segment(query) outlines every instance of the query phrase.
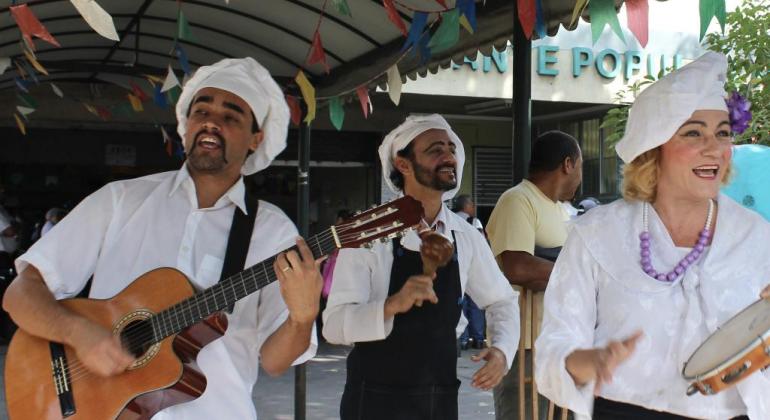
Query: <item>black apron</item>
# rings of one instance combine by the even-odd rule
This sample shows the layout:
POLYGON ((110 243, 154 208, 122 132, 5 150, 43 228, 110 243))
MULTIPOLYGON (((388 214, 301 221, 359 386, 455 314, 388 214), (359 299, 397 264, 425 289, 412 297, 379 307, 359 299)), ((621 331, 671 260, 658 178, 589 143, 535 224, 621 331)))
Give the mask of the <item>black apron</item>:
MULTIPOLYGON (((438 300, 437 305, 426 301, 422 307, 414 307, 405 313, 395 315, 392 333, 385 339, 380 341, 356 343, 347 360, 347 380, 342 398, 340 412, 341 420, 454 420, 458 418, 458 391, 460 382, 457 378, 456 327, 460 318, 462 293, 456 247, 451 262, 437 271, 434 287, 438 300)), ((419 252, 411 251, 402 247, 396 238, 393 242, 393 256, 388 297, 398 292, 410 276, 422 273, 422 263, 419 252)))

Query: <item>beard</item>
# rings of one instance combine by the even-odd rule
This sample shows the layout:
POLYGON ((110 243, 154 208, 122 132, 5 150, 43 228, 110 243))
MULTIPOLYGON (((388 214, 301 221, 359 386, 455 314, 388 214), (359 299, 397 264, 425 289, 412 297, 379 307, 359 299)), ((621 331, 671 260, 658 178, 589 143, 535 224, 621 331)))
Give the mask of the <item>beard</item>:
POLYGON ((455 169, 454 165, 443 165, 438 167, 431 171, 431 169, 421 165, 415 161, 412 161, 417 182, 426 187, 439 191, 448 191, 454 189, 457 185, 456 174, 454 179, 447 181, 445 181, 440 178, 439 171, 445 168, 455 169))
POLYGON ((187 161, 191 168, 200 172, 216 172, 222 170, 226 165, 228 163, 226 157, 226 143, 224 138, 217 133, 207 133, 206 130, 202 130, 197 133, 193 139, 191 150, 187 154, 187 161), (212 153, 198 149, 198 138, 204 133, 217 138, 220 142, 221 145, 220 154, 212 153))

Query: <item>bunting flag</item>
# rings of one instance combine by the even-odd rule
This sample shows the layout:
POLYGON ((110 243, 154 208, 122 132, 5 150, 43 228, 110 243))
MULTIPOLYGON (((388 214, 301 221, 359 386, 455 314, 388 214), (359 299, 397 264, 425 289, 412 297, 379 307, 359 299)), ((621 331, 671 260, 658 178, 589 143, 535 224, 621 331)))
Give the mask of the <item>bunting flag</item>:
POLYGON ((30 92, 28 90, 29 82, 18 77, 14 77, 14 80, 16 85, 22 92, 26 93, 30 92))
POLYGON ((536 12, 536 16, 535 31, 540 39, 544 39, 547 35, 545 22, 544 17, 542 4, 542 0, 535 0, 536 12))
POLYGON ((448 9, 448 7, 445 1, 446 0, 437 0, 435 1, 445 9, 448 9))
POLYGON ((441 24, 431 38, 428 44, 432 54, 447 50, 456 44, 459 39, 459 9, 453 9, 442 14, 441 24))
POLYGON ((163 126, 162 124, 160 127, 164 145, 165 145, 165 150, 169 157, 173 157, 173 140, 163 126))
POLYGON ((39 63, 31 52, 25 49, 23 52, 27 60, 38 72, 47 76, 49 75, 48 71, 39 63))
POLYGON ((387 13, 389 19, 399 30, 406 37, 408 34, 405 24, 401 18, 398 11, 395 6, 393 0, 382 0, 385 9, 387 13))
POLYGON ((582 14, 588 4, 588 0, 577 0, 574 8, 572 14, 570 22, 570 28, 575 28, 577 20, 582 14))
POLYGON ((176 43, 174 47, 174 51, 184 72, 187 76, 191 74, 191 69, 187 57, 186 53, 180 44, 176 43))
POLYGON ((181 93, 181 86, 175 86, 166 92, 167 94, 168 99, 168 103, 172 105, 176 105, 177 102, 181 93))
POLYGON ((346 0, 331 0, 333 5, 337 10, 340 14, 352 17, 352 14, 346 0))
POLYGON ((373 112, 373 108, 370 97, 369 98, 367 87, 364 85, 357 87, 356 91, 359 101, 361 105, 364 116, 366 119, 373 112))
POLYGON ((27 93, 23 92, 19 92, 18 94, 17 92, 17 99, 28 107, 31 108, 37 109, 38 107, 36 100, 27 93))
POLYGON ((180 6, 178 13, 178 28, 177 37, 182 40, 189 41, 194 41, 195 39, 192 34, 192 32, 189 23, 180 6))
POLYGON ((517 0, 517 9, 520 23, 525 36, 525 37, 530 40, 536 23, 536 7, 535 0, 517 0))
POLYGON ((74 6, 89 26, 100 35, 108 39, 119 42, 120 38, 115 27, 112 17, 94 0, 70 0, 74 6))
POLYGON ((59 87, 52 82, 50 84, 54 93, 60 98, 63 98, 64 96, 63 92, 61 91, 59 87))
POLYGON ((96 108, 93 106, 87 103, 83 102, 82 104, 86 109, 88 112, 98 117, 99 117, 99 114, 96 108))
POLYGON ((171 89, 176 86, 180 86, 180 83, 169 63, 167 75, 163 83, 161 90, 163 92, 169 91, 171 89))
POLYGON ((627 15, 627 25, 628 27, 637 39, 642 47, 645 48, 648 42, 649 28, 648 18, 649 16, 649 9, 648 0, 626 0, 625 2, 627 15))
POLYGON ((702 41, 704 36, 713 17, 716 17, 721 27, 722 33, 725 31, 726 15, 726 11, 725 0, 700 0, 699 4, 700 20, 700 35, 699 40, 702 41))
POLYGON ((141 112, 144 110, 143 107, 142 102, 139 98, 134 95, 130 93, 127 96, 132 108, 134 112, 141 112))
POLYGON ((136 84, 132 81, 129 82, 131 88, 132 94, 137 97, 140 101, 144 102, 148 100, 149 96, 136 84))
POLYGON ((14 113, 14 117, 17 125, 20 131, 23 135, 26 135, 26 128, 24 123, 17 113, 14 113))
POLYGON ((32 50, 34 50, 34 44, 32 40, 33 35, 57 47, 61 47, 57 40, 53 37, 28 7, 27 3, 9 7, 12 16, 22 33, 22 35, 32 50))
POLYGON ((397 106, 399 105, 402 88, 402 83, 398 68, 395 63, 393 66, 389 68, 387 72, 388 84, 388 94, 392 102, 397 106))
POLYGON ((0 57, 0 75, 4 74, 5 70, 7 70, 11 65, 11 61, 10 57, 0 57))
POLYGON ((617 13, 615 9, 615 0, 590 0, 588 6, 591 19, 592 42, 595 44, 601 35, 606 25, 609 25, 618 37, 625 43, 625 39, 617 17, 617 13))
POLYGON ((319 30, 316 30, 313 39, 311 47, 310 52, 306 61, 308 65, 312 65, 318 63, 322 64, 327 74, 331 73, 330 72, 330 68, 327 62, 325 53, 321 39, 320 32, 319 30))
POLYGON ((329 100, 329 116, 333 126, 339 131, 342 129, 345 114, 342 102, 339 97, 334 97, 329 100))
POLYGON ((418 44, 420 39, 423 34, 423 31, 426 25, 427 21, 428 14, 423 12, 415 12, 413 16, 412 23, 406 40, 400 51, 403 52, 409 48, 413 46, 418 44))
POLYGON ((307 106, 307 113, 304 122, 310 124, 315 119, 316 111, 316 104, 315 89, 301 70, 300 70, 295 78, 296 82, 300 88, 304 100, 307 106))
POLYGON ((23 106, 17 106, 16 108, 19 114, 26 120, 28 120, 27 116, 35 111, 35 110, 36 109, 23 106))
POLYGON ((97 106, 96 109, 97 116, 103 120, 106 121, 110 120, 112 117, 110 110, 103 106, 97 106))
POLYGON ((460 19, 460 23, 464 26, 469 33, 473 33, 477 30, 476 9, 476 4, 474 0, 457 0, 456 4, 456 8, 460 10, 461 15, 460 19))
POLYGON ((14 63, 18 72, 18 73, 21 78, 26 80, 26 79, 28 75, 27 71, 21 66, 19 60, 14 60, 14 63))
POLYGON ((300 105, 296 97, 289 95, 285 95, 285 98, 290 111, 291 122, 296 126, 300 126, 301 116, 301 110, 300 105))
POLYGON ((35 84, 39 84, 39 80, 36 75, 35 72, 26 61, 20 61, 20 65, 23 67, 26 72, 30 77, 35 84))
POLYGON ((153 90, 153 101, 159 108, 164 109, 168 107, 168 104, 166 96, 164 92, 162 92, 162 86, 159 84, 155 84, 153 90))
POLYGON ((164 78, 155 75, 149 74, 144 74, 149 83, 153 86, 157 83, 158 84, 160 84, 164 83, 164 78))

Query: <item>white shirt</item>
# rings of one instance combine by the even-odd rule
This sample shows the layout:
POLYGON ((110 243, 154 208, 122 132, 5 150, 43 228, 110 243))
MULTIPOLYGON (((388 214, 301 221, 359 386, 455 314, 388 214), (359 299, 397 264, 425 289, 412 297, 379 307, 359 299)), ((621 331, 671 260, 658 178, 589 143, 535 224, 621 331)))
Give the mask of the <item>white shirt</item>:
MULTIPOLYGON (((695 265, 689 267, 683 276, 671 283, 657 281, 643 272, 639 262, 639 235, 642 229, 642 203, 619 200, 609 205, 597 207, 577 220, 555 265, 545 295, 545 312, 541 333, 536 342, 536 379, 540 392, 558 405, 567 407, 579 414, 588 415, 592 409, 594 383, 578 388, 565 368, 565 358, 575 350, 605 346, 609 341, 626 338, 638 329, 645 333, 635 351, 614 373, 612 383, 601 386, 600 395, 605 398, 689 417, 721 420, 747 414, 753 420, 770 419, 770 377, 763 373, 754 374, 733 387, 712 396, 695 395, 687 397, 685 393, 689 383, 682 378, 683 366, 701 343, 723 323, 759 298, 760 291, 770 280, 770 247, 766 244, 770 234, 770 225, 757 214, 743 208, 724 195, 719 195, 719 208, 714 240, 695 265)), ((661 220, 650 205, 649 225, 653 266, 659 271, 669 271, 692 249, 676 247, 661 220)))
MULTIPOLYGON (((384 319, 384 304, 387 299, 393 258, 392 242, 375 244, 371 249, 342 249, 338 256, 334 274, 334 280, 323 316, 324 321, 323 334, 329 342, 349 344, 359 342, 384 340, 393 329, 393 318, 384 319)), ((519 320, 518 297, 498 268, 490 249, 483 236, 469 223, 449 210, 446 206, 442 206, 435 223, 438 232, 452 240, 451 231, 455 234, 462 291, 468 294, 481 309, 485 309, 489 337, 491 345, 501 350, 505 355, 509 367, 512 361, 519 341, 519 320)), ((411 230, 402 240, 402 245, 409 250, 418 251, 421 243, 419 236, 411 230)))
MULTIPOLYGON (((483 230, 483 225, 480 220, 476 217, 473 217, 471 222, 472 226, 479 230, 483 230)), ((459 211, 455 213, 460 216, 462 218, 467 221, 471 216, 465 212, 461 211, 459 211)))
MULTIPOLYGON (((198 209, 194 184, 184 164, 182 170, 152 175, 132 180, 110 183, 88 197, 15 262, 19 273, 30 263, 40 270, 49 288, 59 300, 79 293, 93 272, 90 298, 111 298, 144 273, 157 267, 172 267, 182 271, 199 290, 219 282, 229 230, 236 205, 245 212, 244 185, 241 178, 212 208, 198 209)), ((228 315, 229 326, 224 336, 200 350, 197 361, 208 382, 205 392, 198 399, 163 410, 153 419, 256 419, 256 412, 251 399, 251 391, 258 375, 259 355, 262 344, 287 318, 288 312, 276 282, 237 302, 233 313, 228 315)), ((251 266, 293 245, 297 234, 296 228, 282 211, 269 203, 260 201, 246 264, 251 266)), ((306 360, 316 352, 314 333, 313 342, 298 362, 306 360)))

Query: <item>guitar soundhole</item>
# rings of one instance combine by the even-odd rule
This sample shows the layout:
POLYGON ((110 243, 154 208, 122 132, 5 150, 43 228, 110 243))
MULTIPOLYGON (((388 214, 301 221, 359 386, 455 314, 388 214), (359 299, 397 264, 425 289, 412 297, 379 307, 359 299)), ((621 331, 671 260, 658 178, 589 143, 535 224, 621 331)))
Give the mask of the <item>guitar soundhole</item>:
POLYGON ((121 340, 125 348, 133 355, 137 358, 139 358, 145 354, 154 345, 154 338, 152 326, 148 320, 135 320, 128 323, 121 332, 121 340))

